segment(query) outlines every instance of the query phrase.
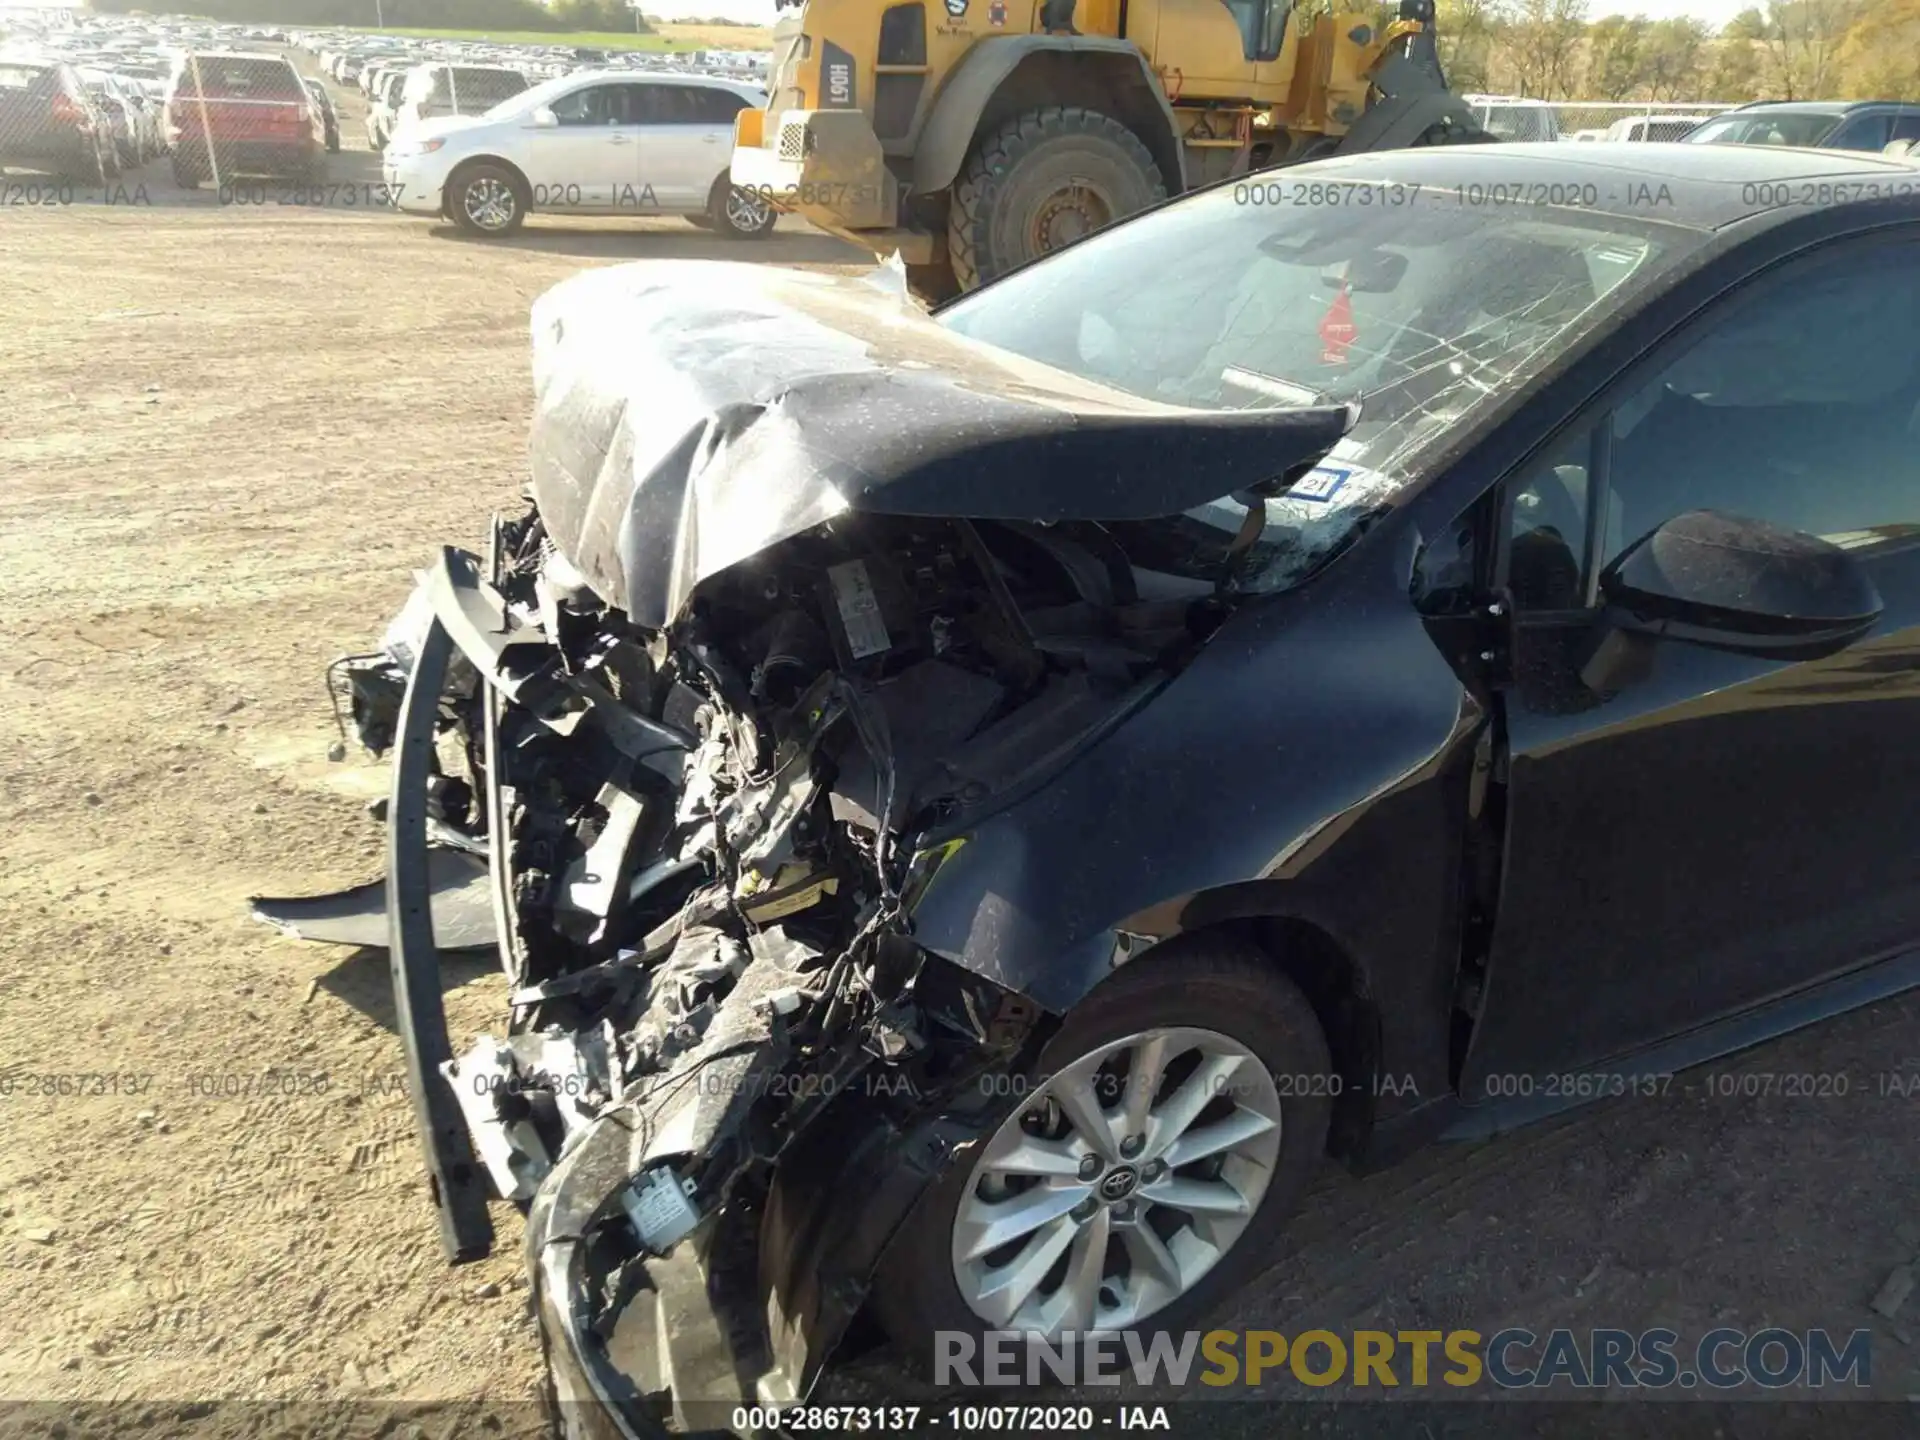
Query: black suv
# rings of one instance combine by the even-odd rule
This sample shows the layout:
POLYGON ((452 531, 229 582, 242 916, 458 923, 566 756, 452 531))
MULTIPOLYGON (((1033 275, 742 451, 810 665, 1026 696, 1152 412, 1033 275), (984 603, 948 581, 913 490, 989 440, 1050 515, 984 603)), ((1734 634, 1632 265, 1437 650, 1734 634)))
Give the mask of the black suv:
POLYGON ((1689 143, 1763 144, 1879 152, 1894 141, 1920 141, 1920 104, 1883 101, 1858 102, 1762 102, 1739 107, 1705 121, 1682 138, 1689 143))

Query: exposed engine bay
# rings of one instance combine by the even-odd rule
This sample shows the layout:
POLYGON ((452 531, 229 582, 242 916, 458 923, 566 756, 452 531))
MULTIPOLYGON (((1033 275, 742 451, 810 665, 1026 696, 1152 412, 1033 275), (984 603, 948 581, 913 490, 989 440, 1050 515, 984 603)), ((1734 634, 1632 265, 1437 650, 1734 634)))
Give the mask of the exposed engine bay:
MULTIPOLYGON (((1037 1006, 918 947, 911 938, 914 894, 934 876, 945 844, 980 815, 1031 789, 1180 667, 1227 613, 1213 586, 1132 563, 1119 526, 845 516, 795 538, 702 584, 682 620, 660 631, 634 626, 584 584, 533 513, 497 527, 490 582, 466 573, 466 597, 496 606, 490 686, 458 655, 442 692, 427 804, 434 847, 490 851, 512 1010, 504 1037, 485 1037, 439 1066, 492 1192, 525 1205, 594 1126, 642 1117, 630 1149, 631 1178, 597 1240, 610 1251, 592 1269, 616 1290, 624 1259, 665 1253, 725 1208, 732 1229, 753 1233, 782 1151, 837 1099, 858 1095, 865 1121, 903 1132, 932 1114, 980 1109, 981 1075, 1029 1060, 1047 1030, 1037 1006)), ((371 750, 393 742, 421 627, 435 622, 431 576, 376 655, 343 661, 354 721, 371 750)), ((1174 527, 1160 526, 1146 549, 1180 543, 1174 527)))
MULTIPOLYGON (((649 634, 598 603, 531 516, 503 529, 499 591, 513 617, 551 641, 542 665, 636 719, 641 738, 580 726, 578 712, 539 717, 504 706, 496 742, 507 858, 515 1036, 462 1057, 454 1080, 501 1194, 526 1199, 574 1130, 644 1077, 684 1073, 744 978, 779 1018, 791 1061, 819 1052, 861 1026, 888 1063, 926 1051, 928 1017, 883 1014, 913 976, 911 948, 886 943, 900 932, 914 861, 958 822, 1031 784, 1207 635, 1220 610, 1209 588, 1135 569, 1101 526, 1040 527, 859 517, 821 527, 710 582, 681 624, 649 634), (1142 582, 1170 593, 1143 599, 1142 582)), ((457 729, 473 774, 486 775, 485 723, 470 714, 457 729)), ((440 820, 460 829, 484 828, 459 802, 486 787, 448 784, 440 820)), ((358 684, 359 714, 395 688, 385 665, 358 684)))
POLYGON ((531 510, 494 526, 486 556, 444 548, 374 653, 334 662, 363 746, 394 758, 386 884, 296 901, 256 901, 256 915, 303 937, 362 944, 382 907, 414 1105, 444 1248, 455 1261, 488 1253, 491 1195, 528 1207, 528 1254, 557 1396, 600 1414, 671 1414, 696 1429, 686 1406, 804 1396, 864 1302, 887 1245, 956 1156, 1017 1104, 1009 1074, 1028 1074, 1064 1011, 1037 1002, 1035 962, 1085 922, 1102 946, 1116 941, 1067 894, 1015 905, 996 876, 1025 843, 981 828, 1048 805, 1049 786, 1187 668, 1241 603, 1239 581, 1279 565, 1303 572, 1338 547, 1377 496, 1347 468, 1300 500, 1269 498, 1313 469, 1355 420, 1349 406, 1209 414, 1120 397, 972 344, 862 286, 741 269, 731 286, 674 284, 674 266, 639 266, 576 276, 535 305, 531 510), (491 931, 510 988, 507 1025, 456 1053, 446 1030, 437 952, 491 931), (998 959, 1017 933, 1027 969, 1009 973, 998 959))

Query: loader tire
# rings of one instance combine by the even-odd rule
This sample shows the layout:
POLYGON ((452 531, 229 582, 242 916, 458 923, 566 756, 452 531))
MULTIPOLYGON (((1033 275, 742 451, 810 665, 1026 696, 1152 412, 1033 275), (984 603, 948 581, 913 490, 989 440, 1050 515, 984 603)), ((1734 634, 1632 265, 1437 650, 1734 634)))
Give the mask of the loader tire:
POLYGON ((948 253, 959 288, 967 291, 1166 198, 1163 174, 1138 136, 1113 117, 1080 107, 1043 107, 1018 114, 976 142, 953 189, 948 225, 948 253))

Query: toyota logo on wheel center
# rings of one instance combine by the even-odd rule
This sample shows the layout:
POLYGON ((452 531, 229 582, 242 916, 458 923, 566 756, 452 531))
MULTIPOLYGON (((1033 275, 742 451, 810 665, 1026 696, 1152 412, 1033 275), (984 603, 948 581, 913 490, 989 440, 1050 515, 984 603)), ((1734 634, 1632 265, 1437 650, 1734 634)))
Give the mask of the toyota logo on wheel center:
POLYGON ((1119 1166, 1108 1172, 1099 1183, 1098 1192, 1102 1199, 1112 1203, 1123 1200, 1133 1192, 1138 1182, 1138 1175, 1134 1168, 1129 1166, 1119 1166))

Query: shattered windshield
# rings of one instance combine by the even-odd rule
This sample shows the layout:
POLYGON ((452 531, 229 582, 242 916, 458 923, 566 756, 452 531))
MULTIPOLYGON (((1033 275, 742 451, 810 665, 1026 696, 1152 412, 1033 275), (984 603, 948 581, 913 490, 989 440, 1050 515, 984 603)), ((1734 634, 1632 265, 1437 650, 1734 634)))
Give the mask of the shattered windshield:
MULTIPOLYGON (((1566 185, 1570 207, 1471 203, 1457 190, 1382 182, 1374 165, 1363 182, 1342 180, 1336 167, 1316 165, 1312 181, 1288 177, 1221 186, 1146 215, 995 283, 940 312, 938 321, 963 335, 1156 401, 1223 411, 1356 402, 1358 421, 1324 464, 1266 505, 1266 523, 1239 570, 1243 588, 1272 590, 1296 583, 1339 548, 1413 476, 1416 452, 1491 396, 1541 367, 1575 332, 1577 322, 1627 279, 1665 269, 1708 237, 1704 232, 1572 207, 1596 202, 1576 178, 1566 185)), ((1181 573, 1211 567, 1244 530, 1247 506, 1231 496, 1177 521, 1181 573)))

